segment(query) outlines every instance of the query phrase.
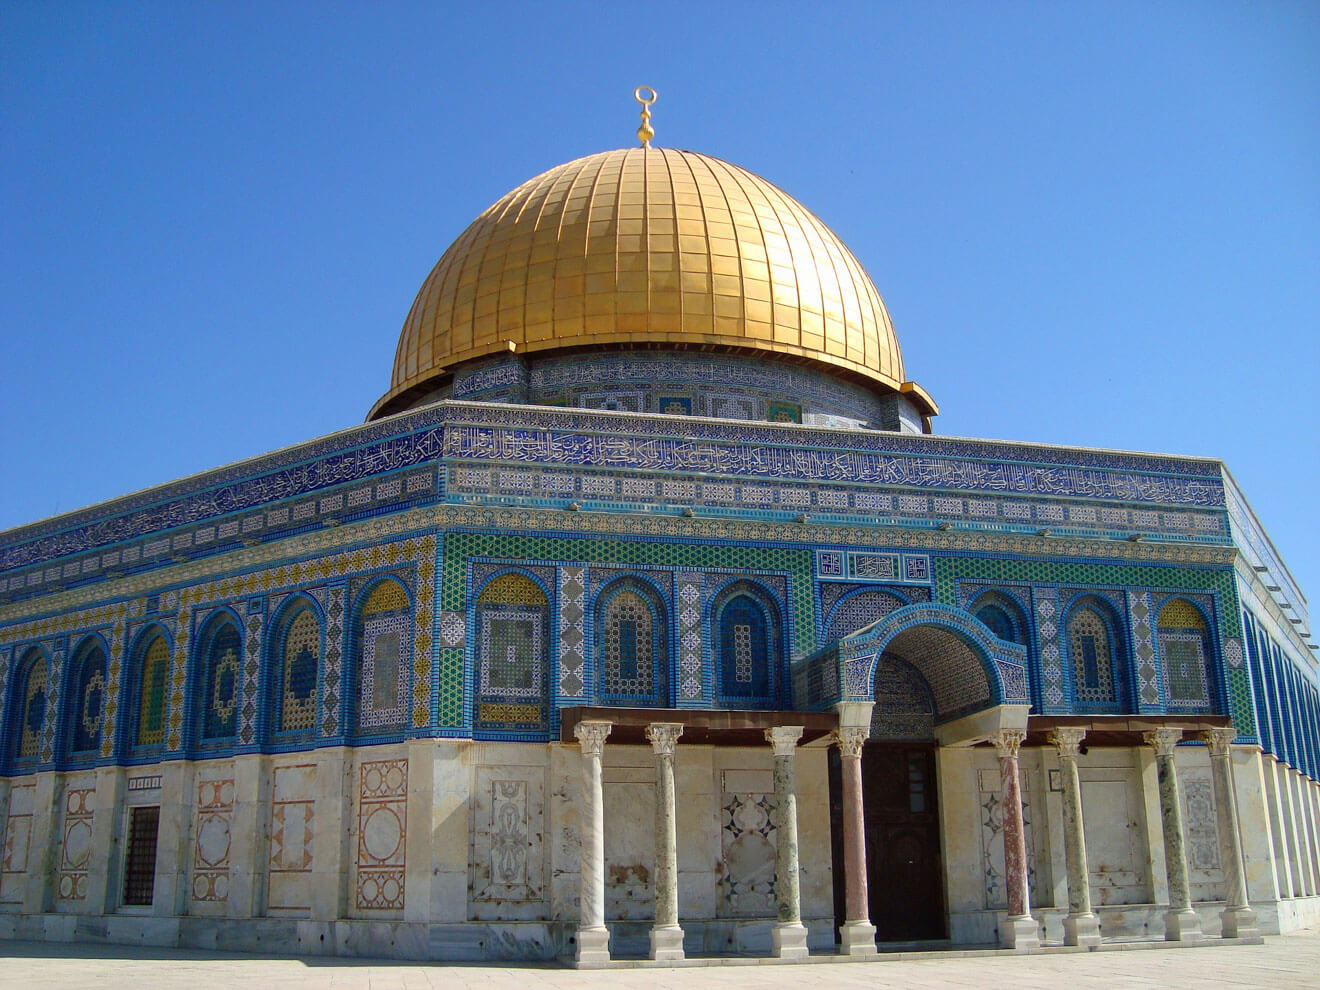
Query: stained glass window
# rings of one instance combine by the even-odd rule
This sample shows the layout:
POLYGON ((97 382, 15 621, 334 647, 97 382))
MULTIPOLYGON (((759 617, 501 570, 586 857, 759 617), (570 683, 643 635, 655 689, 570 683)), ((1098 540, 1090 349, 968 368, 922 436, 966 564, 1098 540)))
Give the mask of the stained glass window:
POLYGON ((1104 704, 1117 702, 1109 629, 1103 617, 1091 607, 1081 607, 1075 611, 1068 623, 1068 641, 1073 669, 1077 701, 1084 704, 1104 704))
POLYGON ((359 731, 377 731, 402 728, 407 722, 411 659, 412 615, 409 599, 403 586, 395 580, 382 580, 373 588, 360 608, 355 631, 355 639, 358 662, 358 700, 357 717, 359 731))
POLYGON ((73 694, 66 709, 72 711, 72 722, 69 733, 70 754, 85 754, 99 752, 105 712, 106 692, 106 653, 100 642, 91 642, 78 653, 70 686, 73 694))
POLYGON ((1157 632, 1164 673, 1167 705, 1172 710, 1208 710, 1211 706, 1211 695, 1207 664, 1211 649, 1208 627, 1200 611, 1185 599, 1172 599, 1160 610, 1157 622, 1157 632))
POLYGON ((238 628, 232 620, 224 619, 211 629, 204 642, 204 670, 201 705, 201 737, 203 741, 232 740, 236 730, 242 660, 242 641, 238 628))
POLYGON ((164 738, 166 691, 169 662, 169 647, 164 637, 157 635, 148 644, 142 654, 137 700, 138 706, 136 725, 136 746, 160 746, 164 738))
POLYGON ((548 718, 549 606, 545 593, 530 577, 510 572, 488 582, 478 597, 476 605, 476 621, 478 642, 478 691, 476 721, 478 727, 542 727, 548 718))
POLYGON ((597 622, 597 633, 600 662, 600 696, 603 703, 662 706, 666 703, 667 663, 667 620, 663 602, 651 587, 630 579, 623 579, 606 588, 601 595, 601 604, 597 622))
POLYGON ((280 706, 277 724, 279 732, 315 729, 318 672, 321 647, 319 623, 311 608, 303 608, 295 614, 286 627, 283 648, 280 706))
POLYGON ((19 759, 31 759, 39 756, 46 715, 48 671, 44 656, 38 651, 33 650, 27 657, 26 676, 21 692, 20 719, 16 754, 19 759))

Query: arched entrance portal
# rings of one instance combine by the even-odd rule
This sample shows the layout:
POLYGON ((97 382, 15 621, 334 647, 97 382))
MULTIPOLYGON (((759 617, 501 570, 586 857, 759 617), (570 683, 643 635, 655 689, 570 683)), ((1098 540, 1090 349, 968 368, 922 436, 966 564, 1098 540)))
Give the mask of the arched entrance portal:
MULTIPOLYGON (((948 930, 941 843, 936 762, 936 726, 1002 702, 1005 690, 995 638, 970 616, 928 605, 902 610, 845 639, 849 654, 857 659, 875 649, 871 681, 873 706, 869 733, 861 758, 868 906, 878 941, 920 941, 946 938, 948 930)), ((842 795, 840 758, 836 749, 831 758, 831 798, 834 858, 835 917, 844 918, 845 877, 842 859, 842 795)))

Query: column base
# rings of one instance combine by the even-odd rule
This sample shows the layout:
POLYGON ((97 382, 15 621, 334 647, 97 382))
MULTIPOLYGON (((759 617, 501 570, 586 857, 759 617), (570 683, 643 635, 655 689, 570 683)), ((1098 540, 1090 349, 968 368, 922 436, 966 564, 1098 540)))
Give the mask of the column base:
POLYGON ((1203 936, 1199 917, 1195 911, 1189 908, 1178 910, 1171 909, 1164 914, 1165 928, 1165 940, 1172 941, 1194 942, 1202 940, 1203 936))
POLYGON ((878 952, 875 937, 877 928, 866 921, 849 921, 840 926, 840 954, 854 956, 875 954, 878 952))
POLYGON ((1069 915, 1063 920, 1064 940, 1065 945, 1075 945, 1090 948, 1097 946, 1101 943, 1101 936, 1098 916, 1088 912, 1084 914, 1069 915))
POLYGON ((807 928, 799 922, 777 923, 771 930, 772 954, 775 958, 794 959, 806 959, 809 954, 807 943, 807 928))
POLYGON ((1000 945, 1021 952, 1036 950, 1040 948, 1038 925, 1030 915, 1009 916, 1000 925, 1000 945))
POLYGON ((576 929, 575 963, 580 968, 602 968, 611 961, 609 946, 610 933, 606 926, 576 929))
POLYGON ((1256 914, 1249 906, 1225 908, 1221 913, 1222 934, 1223 938, 1243 938, 1248 939, 1259 938, 1260 934, 1256 914))
POLYGON ((677 925, 666 925, 664 926, 653 926, 650 933, 650 949, 649 958, 658 961, 680 961, 686 958, 683 946, 684 933, 682 928, 677 925))

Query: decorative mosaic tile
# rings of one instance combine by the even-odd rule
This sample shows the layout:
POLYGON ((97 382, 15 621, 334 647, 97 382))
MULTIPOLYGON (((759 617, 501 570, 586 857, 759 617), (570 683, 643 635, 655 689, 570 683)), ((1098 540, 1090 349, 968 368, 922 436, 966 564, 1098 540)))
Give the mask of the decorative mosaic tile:
POLYGON ((1160 712, 1160 675, 1152 635, 1152 608, 1150 591, 1127 591, 1129 633, 1132 639, 1133 654, 1136 670, 1139 712, 1160 712))
POLYGON ((1037 634, 1037 648, 1041 660, 1043 713, 1065 713, 1069 711, 1068 700, 1063 668, 1059 631, 1060 618, 1057 588, 1033 588, 1032 596, 1037 634))
POLYGON ((701 598, 702 576, 699 572, 681 571, 676 574, 679 657, 679 703, 699 701, 703 698, 703 675, 701 629, 701 598))
POLYGON ((560 671, 559 695, 564 699, 581 699, 585 694, 585 568, 579 565, 565 565, 558 568, 558 593, 560 613, 560 641, 559 645, 560 671))

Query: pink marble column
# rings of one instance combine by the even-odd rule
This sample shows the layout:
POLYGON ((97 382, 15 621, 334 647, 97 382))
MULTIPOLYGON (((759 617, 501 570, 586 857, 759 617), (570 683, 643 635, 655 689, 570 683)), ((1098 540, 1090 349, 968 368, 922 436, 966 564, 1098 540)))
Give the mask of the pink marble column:
POLYGON ((1008 916, 1000 929, 1000 939, 1003 946, 1021 951, 1039 948, 1039 937, 1036 922, 1030 915, 1028 869, 1022 812, 1018 753, 1026 731, 1019 729, 1000 729, 991 736, 999 758, 1002 788, 1002 829, 1007 892, 1008 916))
POLYGON ((870 923, 864 824, 864 806, 862 789, 861 754, 869 730, 858 727, 843 727, 836 731, 834 741, 839 747, 841 757, 845 898, 845 918, 840 927, 840 945, 842 954, 852 955, 876 954, 875 927, 870 923))

